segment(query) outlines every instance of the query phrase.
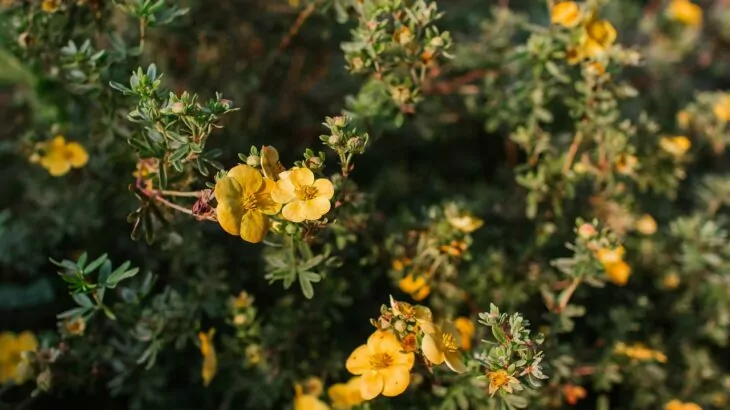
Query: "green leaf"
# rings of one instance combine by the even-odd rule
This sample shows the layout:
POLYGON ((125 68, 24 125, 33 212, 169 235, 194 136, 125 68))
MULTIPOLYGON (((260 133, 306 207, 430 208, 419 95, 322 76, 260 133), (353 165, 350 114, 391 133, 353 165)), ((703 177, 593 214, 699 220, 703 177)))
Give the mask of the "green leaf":
POLYGON ((81 268, 83 268, 87 260, 88 256, 86 252, 84 252, 79 258, 77 262, 77 266, 81 268))
POLYGON ((103 263, 107 260, 107 254, 106 255, 106 252, 90 263, 84 269, 85 274, 88 274, 93 272, 103 263))
POLYGON ((301 289, 305 298, 310 299, 312 299, 314 295, 314 290, 310 281, 308 280, 306 276, 301 273, 298 276, 301 289))
POLYGON ((109 277, 106 284, 106 287, 113 288, 121 281, 132 277, 138 274, 139 270, 138 268, 135 268, 128 270, 125 269, 129 266, 129 262, 125 262, 123 266, 114 271, 109 277))
POLYGON ((81 307, 77 307, 65 311, 55 316, 59 319, 64 319, 69 317, 80 316, 82 315, 90 309, 82 307, 81 307))
POLYGON ((92 300, 85 294, 80 293, 78 294, 73 294, 72 296, 74 300, 80 306, 84 308, 93 308, 94 304, 92 300))

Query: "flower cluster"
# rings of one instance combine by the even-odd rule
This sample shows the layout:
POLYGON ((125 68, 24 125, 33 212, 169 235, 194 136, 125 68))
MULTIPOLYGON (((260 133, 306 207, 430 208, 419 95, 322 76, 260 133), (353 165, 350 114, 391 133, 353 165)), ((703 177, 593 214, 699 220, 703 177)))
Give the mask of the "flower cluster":
POLYGON ((519 314, 511 314, 501 313, 493 303, 489 312, 481 313, 479 323, 490 328, 496 342, 476 357, 486 369, 482 379, 488 381, 488 394, 493 395, 497 393, 502 397, 524 389, 525 386, 536 388, 541 386, 541 380, 548 379, 542 370, 543 353, 540 349, 544 337, 540 334, 532 336, 529 327, 530 323, 519 314))
POLYGON ((31 155, 30 160, 33 163, 38 163, 49 172, 52 176, 57 177, 65 175, 73 168, 81 168, 85 166, 89 159, 88 154, 82 145, 77 142, 67 142, 63 136, 59 135, 47 142, 40 142, 36 144, 34 151, 31 155))
POLYGON ((636 343, 628 346, 624 343, 620 343, 615 344, 614 351, 615 354, 625 356, 631 360, 642 361, 654 360, 660 363, 667 363, 667 358, 665 354, 659 351, 647 348, 647 347, 640 343, 636 343))
MULTIPOLYGON (((416 301, 421 301, 431 294, 432 289, 451 288, 448 283, 454 281, 458 264, 463 260, 469 259, 468 249, 472 241, 471 233, 483 226, 483 220, 466 211, 456 203, 446 203, 443 208, 433 207, 429 212, 428 224, 421 229, 408 231, 404 236, 398 235, 391 236, 388 241, 395 256, 391 263, 391 275, 397 282, 400 289, 411 296, 416 301)), ((449 292, 452 297, 457 297, 453 292, 449 292)))
POLYGON ((216 214, 218 222, 224 230, 230 234, 239 236, 247 242, 256 243, 263 241, 272 225, 271 218, 279 215, 285 220, 296 223, 319 220, 330 211, 334 188, 332 183, 327 178, 316 178, 312 170, 305 167, 295 167, 278 173, 280 164, 277 151, 272 147, 263 147, 261 158, 257 167, 245 164, 239 164, 217 179, 215 186, 215 197, 217 201, 216 214))
MULTIPOLYGON (((596 18, 596 10, 587 10, 586 7, 572 1, 563 1, 554 5, 551 11, 551 23, 573 30, 572 36, 575 40, 566 52, 569 63, 574 64, 587 60, 595 61, 600 59, 613 45, 617 37, 617 31, 609 21, 596 18)), ((605 71, 602 65, 599 70, 605 71)))

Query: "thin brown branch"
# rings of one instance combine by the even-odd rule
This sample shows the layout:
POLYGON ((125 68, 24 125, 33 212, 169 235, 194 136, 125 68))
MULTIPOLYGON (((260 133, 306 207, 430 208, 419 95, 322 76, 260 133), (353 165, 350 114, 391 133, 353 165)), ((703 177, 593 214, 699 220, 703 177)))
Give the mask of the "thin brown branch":
POLYGON ((188 197, 195 197, 199 198, 203 195, 202 191, 182 191, 162 190, 154 190, 153 193, 154 194, 165 196, 188 197))
POLYGON ((568 172, 572 165, 578 149, 582 141, 583 135, 581 131, 577 132, 569 149, 568 155, 566 159, 565 163, 562 169, 562 171, 564 174, 568 172))
POLYGON ((567 306, 572 296, 582 281, 582 278, 574 278, 570 285, 560 296, 560 304, 556 307, 555 311, 558 313, 562 313, 567 306))
POLYGON ((292 40, 298 33, 303 25, 310 16, 312 15, 316 8, 316 2, 312 2, 305 8, 300 12, 297 18, 291 27, 288 33, 281 41, 279 45, 279 51, 282 51, 288 47, 292 40))

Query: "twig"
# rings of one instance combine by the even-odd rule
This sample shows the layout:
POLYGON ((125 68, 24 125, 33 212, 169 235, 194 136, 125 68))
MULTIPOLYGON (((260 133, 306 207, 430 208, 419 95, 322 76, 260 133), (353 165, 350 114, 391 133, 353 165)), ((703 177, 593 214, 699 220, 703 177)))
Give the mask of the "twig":
POLYGON ((316 2, 311 2, 306 8, 301 11, 293 25, 291 27, 288 33, 281 41, 279 45, 279 51, 282 51, 288 47, 292 39, 297 35, 304 23, 311 15, 315 11, 316 7, 316 2))
POLYGON ((182 191, 160 190, 154 190, 153 192, 154 194, 170 196, 185 197, 198 197, 196 198, 202 197, 202 191, 194 191, 190 192, 182 191))
POLYGON ((562 170, 564 174, 570 170, 579 146, 582 141, 583 136, 582 132, 578 131, 575 136, 571 145, 569 149, 568 156, 562 170))
POLYGON ((206 220, 214 222, 217 222, 217 219, 212 216, 203 216, 194 214, 192 210, 176 204, 169 201, 160 196, 155 196, 150 197, 161 204, 170 208, 178 211, 192 216, 199 220, 206 220))
POLYGON ((574 278, 569 287, 561 294, 560 299, 560 303, 555 310, 558 313, 562 313, 568 304, 570 299, 582 281, 582 278, 574 278))

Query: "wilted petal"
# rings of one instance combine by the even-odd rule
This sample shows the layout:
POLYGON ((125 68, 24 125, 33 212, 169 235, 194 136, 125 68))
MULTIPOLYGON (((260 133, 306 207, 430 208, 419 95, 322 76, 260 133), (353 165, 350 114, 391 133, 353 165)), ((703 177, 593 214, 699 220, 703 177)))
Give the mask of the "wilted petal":
POLYGON ((257 192, 263 183, 263 178, 258 170, 250 166, 244 164, 240 164, 228 171, 227 176, 236 180, 241 187, 244 194, 251 194, 257 192))
POLYGON ((248 242, 254 243, 258 243, 262 241, 269 229, 269 218, 257 210, 251 210, 253 211, 246 212, 241 220, 240 233, 241 238, 248 242))
POLYGON ((351 373, 356 375, 360 375, 364 373, 370 369, 369 359, 371 352, 367 345, 361 345, 353 351, 346 361, 346 369, 351 373))
POLYGON ((410 376, 409 369, 404 366, 396 365, 398 366, 392 366, 378 371, 382 377, 383 381, 383 389, 382 393, 384 396, 393 397, 402 394, 407 388, 410 381, 410 376))
POLYGON ((363 374, 361 378, 361 394, 364 400, 370 400, 378 396, 383 390, 384 385, 384 381, 382 376, 379 371, 371 370, 363 374))

